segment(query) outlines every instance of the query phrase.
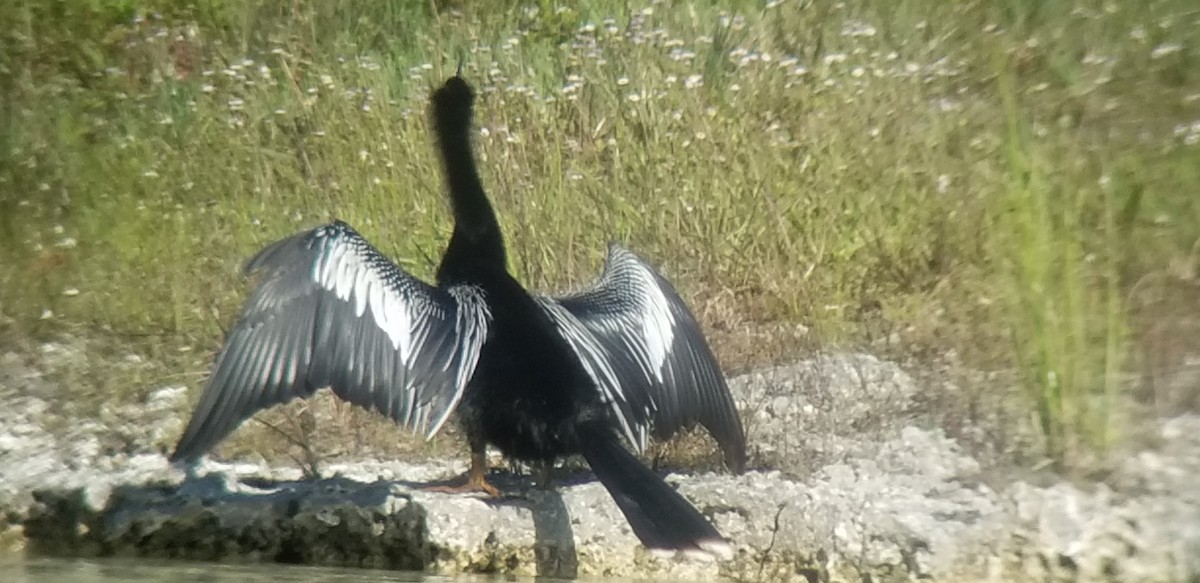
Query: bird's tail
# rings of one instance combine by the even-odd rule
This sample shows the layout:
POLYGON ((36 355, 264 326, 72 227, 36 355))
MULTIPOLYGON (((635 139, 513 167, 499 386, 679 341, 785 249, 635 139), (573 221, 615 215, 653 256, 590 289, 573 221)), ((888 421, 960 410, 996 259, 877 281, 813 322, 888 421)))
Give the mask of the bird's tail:
POLYGON ((589 423, 590 427, 581 428, 581 450, 590 467, 613 498, 642 544, 651 549, 680 550, 699 550, 721 557, 728 556, 731 551, 728 543, 700 512, 661 478, 625 448, 610 428, 589 423))

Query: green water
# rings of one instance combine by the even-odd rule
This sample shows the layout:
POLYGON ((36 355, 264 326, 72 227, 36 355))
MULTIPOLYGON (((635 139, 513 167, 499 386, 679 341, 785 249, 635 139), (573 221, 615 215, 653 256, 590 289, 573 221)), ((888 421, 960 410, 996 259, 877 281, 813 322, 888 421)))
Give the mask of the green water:
MULTIPOLYGON (((490 580, 480 577, 466 577, 454 578, 417 573, 360 569, 340 569, 270 564, 232 565, 135 559, 80 559, 0 557, 0 582, 9 583, 137 583, 160 582, 202 583, 267 582, 292 583, 326 582, 333 583, 383 582, 392 583, 447 583, 451 581, 480 582, 490 580)), ((533 581, 533 579, 506 578, 493 580, 516 581, 533 581)), ((553 581, 539 578, 539 583, 553 581)))

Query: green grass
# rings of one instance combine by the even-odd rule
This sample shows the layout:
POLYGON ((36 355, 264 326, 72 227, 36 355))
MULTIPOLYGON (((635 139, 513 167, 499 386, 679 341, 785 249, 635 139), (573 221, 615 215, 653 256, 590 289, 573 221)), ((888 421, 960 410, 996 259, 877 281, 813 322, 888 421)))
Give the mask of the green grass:
MULTIPOLYGON (((128 351, 149 356, 159 377, 130 382, 126 368, 95 362, 76 385, 84 402, 137 399, 163 379, 184 375, 195 386, 246 292, 236 268, 265 242, 336 217, 349 221, 412 273, 429 277, 450 228, 425 113, 427 93, 465 56, 466 76, 480 88, 477 144, 486 181, 507 232, 514 273, 533 288, 554 289, 586 282, 598 272, 606 240, 621 240, 661 265, 699 313, 726 365, 737 368, 798 355, 812 346, 866 344, 882 320, 893 349, 920 356, 954 351, 973 367, 1018 369, 1026 392, 1009 405, 1037 417, 1048 456, 1069 466, 1119 439, 1122 403, 1136 396, 1125 377, 1149 374, 1149 339, 1172 335, 1147 298, 1171 297, 1175 313, 1195 313, 1196 266, 1200 236, 1200 99, 1200 14, 1185 0, 1081 6, 1020 1, 837 3, 824 1, 679 3, 558 2, 201 3, 188 7, 150 0, 67 2, 19 0, 0 7, 0 20, 13 23, 0 44, 0 341, 13 345, 64 334, 88 337, 116 360, 128 351)), ((1188 395, 1158 395, 1159 402, 1188 402, 1188 395)))
POLYGON ((1058 165, 1053 148, 1033 143, 1030 127, 1020 114, 1010 72, 1005 71, 997 78, 1009 122, 1007 140, 1009 171, 1006 207, 1000 217, 1001 256, 1008 255, 1009 310, 1018 369, 1036 411, 1048 455, 1059 463, 1111 447, 1116 395, 1127 352, 1126 314, 1120 280, 1126 225, 1117 225, 1117 206, 1136 214, 1137 197, 1128 192, 1115 193, 1109 177, 1103 175, 1096 185, 1061 182, 1052 175, 1058 165), (1103 215, 1087 222, 1085 212, 1098 212, 1103 215), (1129 197, 1124 202, 1115 200, 1119 194, 1129 197))

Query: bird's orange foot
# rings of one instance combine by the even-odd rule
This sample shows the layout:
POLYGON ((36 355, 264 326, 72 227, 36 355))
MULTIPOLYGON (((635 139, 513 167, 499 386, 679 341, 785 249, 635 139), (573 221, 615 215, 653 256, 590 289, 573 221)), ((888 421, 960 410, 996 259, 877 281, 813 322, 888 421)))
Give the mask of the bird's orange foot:
POLYGON ((456 486, 431 486, 423 489, 430 492, 451 493, 455 494, 472 493, 484 493, 493 498, 500 498, 502 495, 501 491, 491 484, 481 475, 469 475, 464 483, 456 486))

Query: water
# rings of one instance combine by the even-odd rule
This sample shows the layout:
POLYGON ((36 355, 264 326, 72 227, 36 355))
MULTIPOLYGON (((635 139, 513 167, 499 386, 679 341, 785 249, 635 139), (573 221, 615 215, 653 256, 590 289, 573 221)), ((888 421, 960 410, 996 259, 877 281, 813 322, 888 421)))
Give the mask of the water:
MULTIPOLYGON (((419 573, 362 569, 325 568, 274 564, 258 564, 236 565, 142 559, 78 559, 5 557, 0 554, 0 581, 7 583, 145 583, 166 581, 184 583, 256 583, 260 582, 283 583, 447 583, 453 581, 484 582, 486 578, 465 576, 455 578, 419 573)), ((502 581, 534 581, 530 578, 506 578, 502 581)), ((539 578, 538 583, 547 583, 555 580, 539 578)))

